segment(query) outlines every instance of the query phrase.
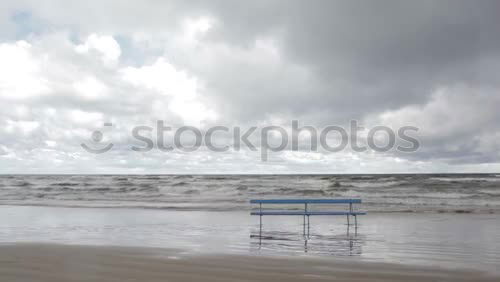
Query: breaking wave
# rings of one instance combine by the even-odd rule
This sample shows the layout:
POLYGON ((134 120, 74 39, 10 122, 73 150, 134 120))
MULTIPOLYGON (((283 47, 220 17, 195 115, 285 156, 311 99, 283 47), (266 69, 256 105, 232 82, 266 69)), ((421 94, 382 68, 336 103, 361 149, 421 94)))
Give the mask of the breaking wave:
POLYGON ((0 176, 0 205, 25 205, 118 208, 138 208, 192 210, 250 210, 248 200, 254 198, 360 198, 364 201, 360 208, 372 212, 421 212, 496 213, 500 212, 500 178, 498 174, 408 174, 404 175, 221 175, 8 175, 0 176))

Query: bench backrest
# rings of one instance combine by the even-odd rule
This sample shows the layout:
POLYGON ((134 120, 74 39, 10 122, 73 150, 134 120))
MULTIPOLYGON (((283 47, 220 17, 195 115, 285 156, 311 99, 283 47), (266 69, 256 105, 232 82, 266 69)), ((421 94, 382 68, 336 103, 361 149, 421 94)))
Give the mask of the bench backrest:
POLYGON ((361 199, 253 199, 249 201, 252 204, 348 204, 361 203, 361 199))

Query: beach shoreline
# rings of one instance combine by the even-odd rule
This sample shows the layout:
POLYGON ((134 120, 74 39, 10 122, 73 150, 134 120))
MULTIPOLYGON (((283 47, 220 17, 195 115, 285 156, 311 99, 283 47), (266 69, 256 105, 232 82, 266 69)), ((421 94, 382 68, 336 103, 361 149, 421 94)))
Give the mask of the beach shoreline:
POLYGON ((412 281, 432 280, 447 281, 498 281, 499 277, 487 272, 461 269, 451 269, 364 261, 333 258, 305 257, 280 257, 249 255, 186 255, 176 250, 136 247, 96 246, 26 243, 0 245, 0 277, 6 281, 49 281, 53 282, 64 281, 143 281, 309 281, 412 281))
POLYGON ((116 246, 182 250, 182 254, 203 255, 247 255, 289 257, 319 257, 335 259, 349 258, 361 261, 392 263, 427 267, 437 266, 456 269, 471 269, 499 274, 497 266, 500 261, 500 242, 494 234, 498 234, 500 218, 497 214, 374 214, 370 213, 360 218, 358 228, 347 228, 345 217, 311 217, 310 236, 303 237, 302 217, 264 217, 262 237, 259 237, 259 219, 249 215, 248 211, 230 212, 202 211, 178 211, 135 209, 83 208, 0 206, 0 245, 32 243, 98 246, 116 246))

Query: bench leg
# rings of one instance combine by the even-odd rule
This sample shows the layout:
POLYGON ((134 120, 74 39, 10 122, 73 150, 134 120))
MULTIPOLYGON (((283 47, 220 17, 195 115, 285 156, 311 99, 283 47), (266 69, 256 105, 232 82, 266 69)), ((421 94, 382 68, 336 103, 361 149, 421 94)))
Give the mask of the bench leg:
POLYGON ((309 216, 307 216, 307 237, 309 237, 311 226, 311 224, 309 220, 309 216))
POLYGON ((259 236, 261 239, 262 235, 262 215, 260 215, 260 220, 259 224, 260 222, 259 227, 259 236))
POLYGON ((306 232, 306 217, 304 214, 303 219, 303 235, 305 238, 306 232))
POLYGON ((259 206, 260 217, 259 220, 259 238, 262 238, 262 203, 260 203, 259 206))
POLYGON ((351 225, 350 224, 350 222, 349 215, 346 215, 347 219, 347 226, 351 225))
POLYGON ((357 228, 357 217, 358 216, 354 215, 355 221, 355 228, 357 228))

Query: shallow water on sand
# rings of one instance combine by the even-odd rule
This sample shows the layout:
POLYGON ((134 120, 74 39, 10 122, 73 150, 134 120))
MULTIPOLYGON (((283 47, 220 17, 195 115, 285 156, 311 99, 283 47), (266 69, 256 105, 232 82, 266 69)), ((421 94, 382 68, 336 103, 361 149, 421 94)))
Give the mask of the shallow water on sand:
POLYGON ((259 217, 251 217, 247 211, 183 211, 127 209, 0 206, 0 243, 36 242, 93 245, 110 245, 156 247, 181 249, 186 253, 239 253, 261 255, 301 255, 324 256, 413 264, 475 269, 497 272, 496 268, 500 263, 500 215, 494 214, 385 213, 369 214, 360 218, 358 228, 346 228, 346 217, 311 217, 310 236, 303 237, 302 218, 297 216, 279 217, 263 217, 263 236, 259 236, 259 217))

